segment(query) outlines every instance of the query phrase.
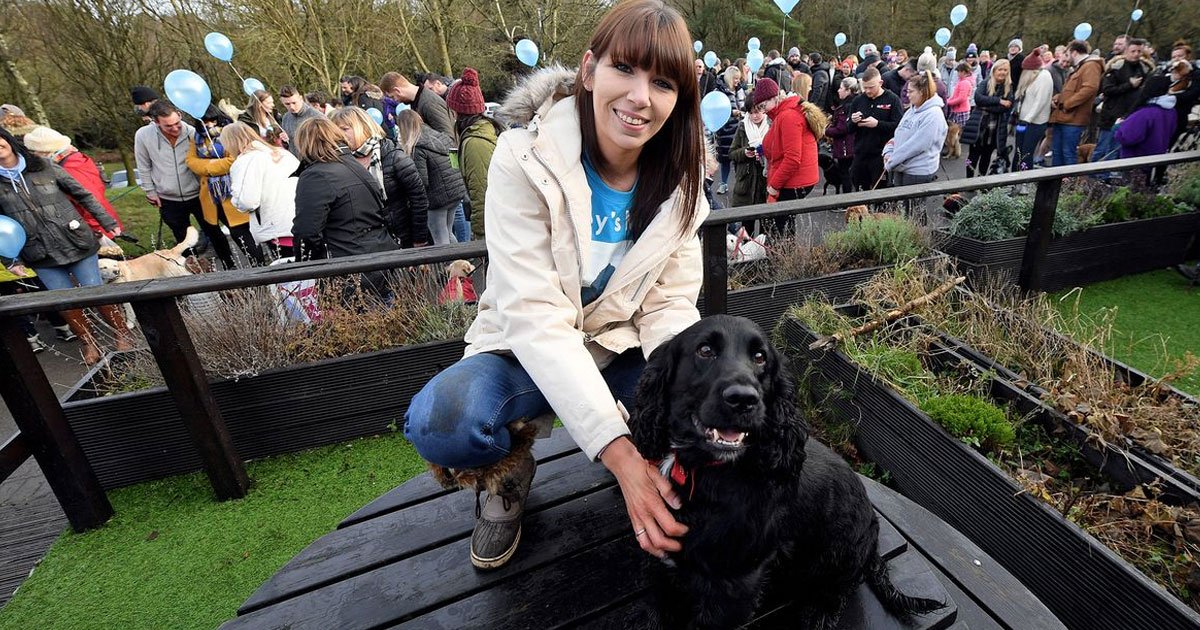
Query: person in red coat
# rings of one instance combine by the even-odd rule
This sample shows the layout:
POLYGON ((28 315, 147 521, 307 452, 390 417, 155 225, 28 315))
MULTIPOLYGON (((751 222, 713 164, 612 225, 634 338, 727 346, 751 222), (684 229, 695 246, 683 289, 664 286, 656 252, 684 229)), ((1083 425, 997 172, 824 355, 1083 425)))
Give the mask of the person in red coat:
MULTIPOLYGON (((763 150, 767 165, 767 202, 804 199, 813 189, 820 179, 817 142, 823 135, 828 122, 825 115, 798 95, 788 96, 780 92, 777 84, 769 79, 763 79, 756 85, 754 102, 765 111, 771 120, 771 126, 763 141, 763 150)), ((776 220, 776 229, 791 231, 791 217, 782 217, 776 220)))
MULTIPOLYGON (((95 197, 108 215, 112 217, 120 229, 124 229, 117 212, 105 196, 106 187, 97 164, 89 157, 74 147, 68 137, 48 127, 39 126, 25 135, 23 142, 30 151, 40 156, 51 160, 59 165, 95 197)), ((103 228, 90 212, 85 211, 73 197, 72 202, 81 217, 98 237, 102 235, 111 239, 113 234, 103 228)))

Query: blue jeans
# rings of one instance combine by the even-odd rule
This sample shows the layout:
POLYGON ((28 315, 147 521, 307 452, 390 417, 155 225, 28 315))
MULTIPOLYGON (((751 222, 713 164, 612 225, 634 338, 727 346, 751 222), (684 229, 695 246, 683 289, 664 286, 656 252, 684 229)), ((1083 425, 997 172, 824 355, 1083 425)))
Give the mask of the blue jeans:
POLYGON ((1078 145, 1085 130, 1085 126, 1058 124, 1053 127, 1052 138, 1053 166, 1074 165, 1078 163, 1078 145))
POLYGON ((1015 140, 1016 154, 1014 158, 1014 166, 1012 170, 1016 172, 1032 168, 1038 145, 1044 136, 1047 125, 1022 122, 1018 122, 1016 130, 1016 136, 1015 140))
MULTIPOLYGON (((472 236, 471 226, 466 218, 463 204, 459 203, 454 213, 453 226, 452 231, 457 242, 466 242, 471 240, 472 236)), ((482 207, 475 211, 482 211, 482 207)))
POLYGON ((1098 132, 1098 140, 1093 152, 1091 161, 1094 162, 1117 159, 1119 154, 1119 144, 1115 142, 1115 135, 1116 127, 1108 129, 1100 129, 1098 132))
MULTIPOLYGON (((510 354, 482 353, 464 358, 433 377, 412 400, 405 417, 405 434, 426 461, 452 468, 477 468, 495 463, 508 454, 511 447, 511 435, 507 428, 512 421, 535 418, 553 411, 546 399, 516 358, 510 354)), ((601 373, 613 395, 632 412, 636 385, 646 362, 639 347, 616 357, 601 373)))
POLYGON ((46 287, 51 290, 72 288, 76 286, 71 277, 73 275, 79 286, 100 286, 102 282, 98 267, 98 256, 94 254, 79 261, 67 265, 48 267, 32 267, 46 287))

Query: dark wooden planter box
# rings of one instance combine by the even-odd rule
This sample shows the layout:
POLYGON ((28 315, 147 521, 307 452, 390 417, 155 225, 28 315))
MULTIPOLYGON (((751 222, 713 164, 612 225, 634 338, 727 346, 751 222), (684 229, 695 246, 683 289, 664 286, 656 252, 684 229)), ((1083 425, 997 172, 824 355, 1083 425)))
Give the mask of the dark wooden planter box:
MULTIPOLYGON (((857 287, 872 279, 876 275, 891 266, 880 266, 860 269, 854 269, 818 277, 782 282, 775 284, 748 287, 729 291, 727 314, 749 318, 766 331, 772 330, 786 311, 793 305, 802 303, 808 298, 823 294, 831 303, 842 304, 851 300, 857 287)), ((940 255, 918 259, 918 263, 926 264, 939 259, 940 255)), ((703 314, 705 301, 701 295, 698 305, 703 314)))
MULTIPOLYGON (((212 382, 212 390, 233 438, 238 454, 247 460, 296 451, 386 432, 390 423, 403 426, 403 414, 410 400, 434 374, 461 358, 465 344, 459 340, 388 349, 267 371, 254 377, 212 382)), ((202 469, 202 463, 166 387, 67 402, 62 405, 84 451, 104 487, 109 489, 202 469)))
MULTIPOLYGON (((1168 267, 1185 261, 1194 245, 1195 237, 1200 227, 1200 212, 1191 212, 1179 215, 1097 226, 1053 240, 1050 244, 1039 285, 1043 291, 1051 292, 1113 279, 1129 275, 1168 267)), ((963 271, 971 273, 975 282, 1014 284, 1020 271, 1026 241, 1025 237, 988 242, 952 235, 942 231, 939 235, 941 250, 957 259, 963 271)))
POLYGON ((856 443, 862 455, 889 472, 896 488, 958 529, 1009 570, 1071 628, 1155 629, 1200 627, 1199 615, 1048 505, 1026 494, 1014 481, 983 456, 950 435, 890 387, 863 371, 840 351, 816 352, 806 349, 817 336, 798 321, 785 318, 781 330, 790 347, 803 349, 794 358, 799 372, 806 372, 820 384, 843 390, 825 398, 832 411, 856 423, 856 443))
MULTIPOLYGON (((240 456, 248 460, 307 449, 386 432, 390 424, 403 427, 403 416, 411 399, 431 377, 460 358, 466 344, 459 340, 382 350, 271 370, 249 378, 214 381, 211 386, 240 456)), ((64 396, 64 408, 85 452, 106 490, 202 469, 202 463, 169 394, 164 387, 100 397, 93 395, 101 370, 92 370, 64 396)), ((730 292, 729 312, 752 318, 769 331, 788 306, 818 292, 840 302, 851 298, 854 288, 885 268, 879 267, 730 292)))

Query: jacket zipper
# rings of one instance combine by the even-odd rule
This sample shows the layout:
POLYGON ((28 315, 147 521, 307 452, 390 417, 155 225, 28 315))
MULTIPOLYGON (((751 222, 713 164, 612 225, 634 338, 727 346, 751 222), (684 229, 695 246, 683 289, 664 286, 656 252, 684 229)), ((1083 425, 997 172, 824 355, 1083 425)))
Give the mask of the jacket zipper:
POLYGON ((581 245, 575 225, 569 195, 565 192, 565 187, 557 175, 548 165, 537 150, 531 146, 530 150, 538 161, 554 180, 563 196, 566 211, 571 224, 571 232, 576 246, 575 248, 577 261, 581 275, 585 272, 582 257, 581 245))

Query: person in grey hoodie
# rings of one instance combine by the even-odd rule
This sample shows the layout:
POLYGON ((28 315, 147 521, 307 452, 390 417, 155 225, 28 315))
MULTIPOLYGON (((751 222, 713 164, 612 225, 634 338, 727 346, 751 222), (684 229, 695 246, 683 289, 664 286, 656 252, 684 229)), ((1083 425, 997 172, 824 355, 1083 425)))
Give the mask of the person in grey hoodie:
POLYGON ((293 139, 296 130, 300 123, 307 119, 319 117, 323 115, 307 103, 304 96, 294 86, 286 85, 280 88, 280 102, 286 110, 280 122, 284 135, 283 139, 294 156, 298 156, 298 149, 293 139))
POLYGON ((899 186, 931 182, 939 166, 940 154, 947 131, 947 124, 942 109, 944 103, 936 92, 936 82, 932 73, 927 71, 912 77, 907 84, 909 99, 912 106, 904 115, 896 129, 893 139, 886 144, 883 150, 884 167, 892 175, 893 185, 899 186))
POLYGON ((210 240, 223 239, 223 235, 215 225, 210 225, 203 220, 199 179, 187 166, 189 141, 196 133, 195 129, 183 121, 181 112, 168 101, 158 100, 146 112, 153 122, 137 130, 135 137, 135 154, 139 187, 143 189, 149 202, 160 210, 161 219, 170 229, 177 244, 184 239, 191 217, 195 217, 201 229, 210 240))

